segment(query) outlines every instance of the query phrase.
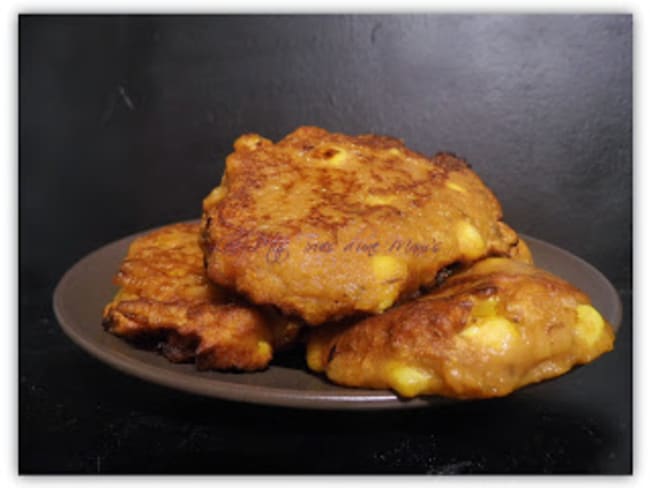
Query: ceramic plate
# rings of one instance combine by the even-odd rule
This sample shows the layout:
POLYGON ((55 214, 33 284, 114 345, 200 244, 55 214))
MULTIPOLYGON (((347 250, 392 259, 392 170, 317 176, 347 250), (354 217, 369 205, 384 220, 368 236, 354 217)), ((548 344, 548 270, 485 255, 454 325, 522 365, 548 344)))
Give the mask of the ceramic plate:
MULTIPOLYGON (((62 277, 54 293, 54 310, 60 324, 67 335, 80 346, 95 357, 124 372, 158 384, 194 393, 232 400, 263 404, 306 408, 341 409, 413 408, 448 403, 454 401, 438 397, 418 398, 410 400, 401 400, 389 391, 365 390, 339 387, 308 371, 301 351, 288 353, 263 372, 251 373, 233 373, 196 370, 194 364, 174 364, 155 352, 139 349, 104 331, 101 325, 102 310, 116 292, 112 279, 126 253, 130 243, 138 234, 121 239, 99 249, 80 260, 62 277)), ((535 238, 523 236, 531 249, 538 266, 562 277, 587 293, 603 316, 616 327, 621 324, 622 306, 616 290, 600 272, 586 262, 564 250, 535 238)))

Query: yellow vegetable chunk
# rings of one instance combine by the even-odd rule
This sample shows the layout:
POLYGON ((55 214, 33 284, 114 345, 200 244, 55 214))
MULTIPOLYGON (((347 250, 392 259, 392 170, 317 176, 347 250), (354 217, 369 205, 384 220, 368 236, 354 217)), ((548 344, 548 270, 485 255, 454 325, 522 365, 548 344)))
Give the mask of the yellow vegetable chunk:
POLYGON ((465 338, 476 344, 486 347, 491 350, 498 353, 502 353, 509 349, 512 343, 517 340, 521 335, 515 325, 506 318, 497 316, 480 320, 477 323, 466 328, 461 332, 460 336, 465 338))
POLYGON ((393 364, 388 366, 388 377, 392 388, 398 392, 401 396, 408 397, 413 397, 426 390, 432 379, 431 374, 421 369, 399 364, 393 364))
POLYGON ((374 195, 372 194, 365 198, 365 203, 372 206, 387 205, 395 201, 395 196, 388 196, 374 195))
POLYGON ((448 188, 461 193, 467 193, 467 190, 463 187, 453 182, 449 181, 444 184, 448 187, 448 188))
POLYGON ((589 346, 592 346, 599 338, 604 330, 605 324, 603 319, 599 312, 590 305, 579 305, 576 307, 577 317, 577 321, 575 329, 578 338, 589 346))
POLYGON ((270 344, 268 342, 264 341, 258 341, 257 346, 257 351, 259 355, 264 357, 268 357, 272 355, 272 348, 270 344))
POLYGON ((461 253, 468 259, 472 260, 480 258, 486 251, 486 245, 478 229, 470 223, 466 221, 461 221, 456 224, 456 235, 458 240, 461 253))
POLYGON ((405 276, 407 271, 406 266, 403 262, 392 256, 384 255, 379 255, 372 257, 371 262, 373 273, 378 282, 382 282, 391 281, 395 279, 401 279, 405 276))
POLYGON ((307 354, 306 358, 308 367, 313 371, 317 372, 321 372, 325 370, 325 364, 322 358, 322 348, 320 343, 312 342, 307 349, 307 354))

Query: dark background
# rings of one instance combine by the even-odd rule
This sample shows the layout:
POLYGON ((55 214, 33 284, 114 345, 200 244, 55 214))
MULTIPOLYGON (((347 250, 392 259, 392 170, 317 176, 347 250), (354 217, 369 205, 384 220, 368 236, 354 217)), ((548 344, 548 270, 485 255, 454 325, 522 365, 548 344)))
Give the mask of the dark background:
POLYGON ((20 383, 19 471, 23 473, 575 473, 628 473, 632 470, 631 373, 632 36, 632 16, 219 16, 215 17, 21 16, 19 21, 20 187, 20 383), (105 243, 147 228, 199 216, 201 199, 217 184, 234 138, 251 130, 276 140, 304 123, 348 133, 377 132, 403 138, 410 147, 427 154, 448 149, 466 158, 501 200, 507 221, 518 230, 565 248, 597 266, 620 291, 626 313, 615 350, 593 364, 547 384, 533 386, 504 399, 464 403, 426 410, 377 412, 316 412, 239 404, 185 394, 129 377, 91 358, 64 336, 52 314, 51 297, 58 278, 79 258, 105 243))

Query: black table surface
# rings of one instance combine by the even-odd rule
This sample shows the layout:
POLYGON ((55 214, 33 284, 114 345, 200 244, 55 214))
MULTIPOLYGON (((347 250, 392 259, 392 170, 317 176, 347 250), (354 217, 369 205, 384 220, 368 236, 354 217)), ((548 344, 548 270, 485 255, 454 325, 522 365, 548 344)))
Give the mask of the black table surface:
POLYGON ((22 16, 19 31, 20 142, 19 472, 24 473, 589 473, 630 473, 632 468, 631 176, 632 172, 632 20, 630 16, 374 16, 58 17, 22 16), (465 157, 502 201, 506 220, 516 229, 568 249, 598 267, 618 289, 624 304, 624 320, 613 352, 556 380, 527 388, 501 399, 462 402, 428 409, 392 411, 316 411, 248 405, 187 394, 132 378, 90 357, 64 335, 54 317, 50 300, 59 277, 76 261, 99 246, 140 230, 199 216, 201 200, 218 181, 235 136, 253 130, 275 139, 305 123, 349 133, 374 132, 402 137, 410 147, 427 154, 447 149, 465 157))

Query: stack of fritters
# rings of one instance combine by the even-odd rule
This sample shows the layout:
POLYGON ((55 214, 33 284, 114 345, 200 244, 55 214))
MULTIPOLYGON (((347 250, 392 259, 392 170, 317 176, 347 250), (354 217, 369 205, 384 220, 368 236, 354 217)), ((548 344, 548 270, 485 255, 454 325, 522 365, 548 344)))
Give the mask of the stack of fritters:
POLYGON ((449 153, 428 158, 409 150, 397 139, 368 135, 353 137, 304 126, 275 144, 255 134, 244 135, 235 142, 235 152, 228 157, 221 184, 204 200, 202 224, 174 225, 134 241, 116 280, 122 289, 105 310, 104 324, 110 332, 130 338, 158 336, 161 350, 172 360, 196 360, 201 368, 252 370, 266 368, 274 352, 297 342, 298 330, 302 325, 309 369, 325 373, 332 382, 354 387, 391 388, 406 397, 429 393, 468 398, 504 395, 521 386, 562 374, 577 364, 587 363, 613 347, 614 333, 582 292, 560 279, 532 266, 529 249, 503 221, 500 203, 467 164, 449 153))

